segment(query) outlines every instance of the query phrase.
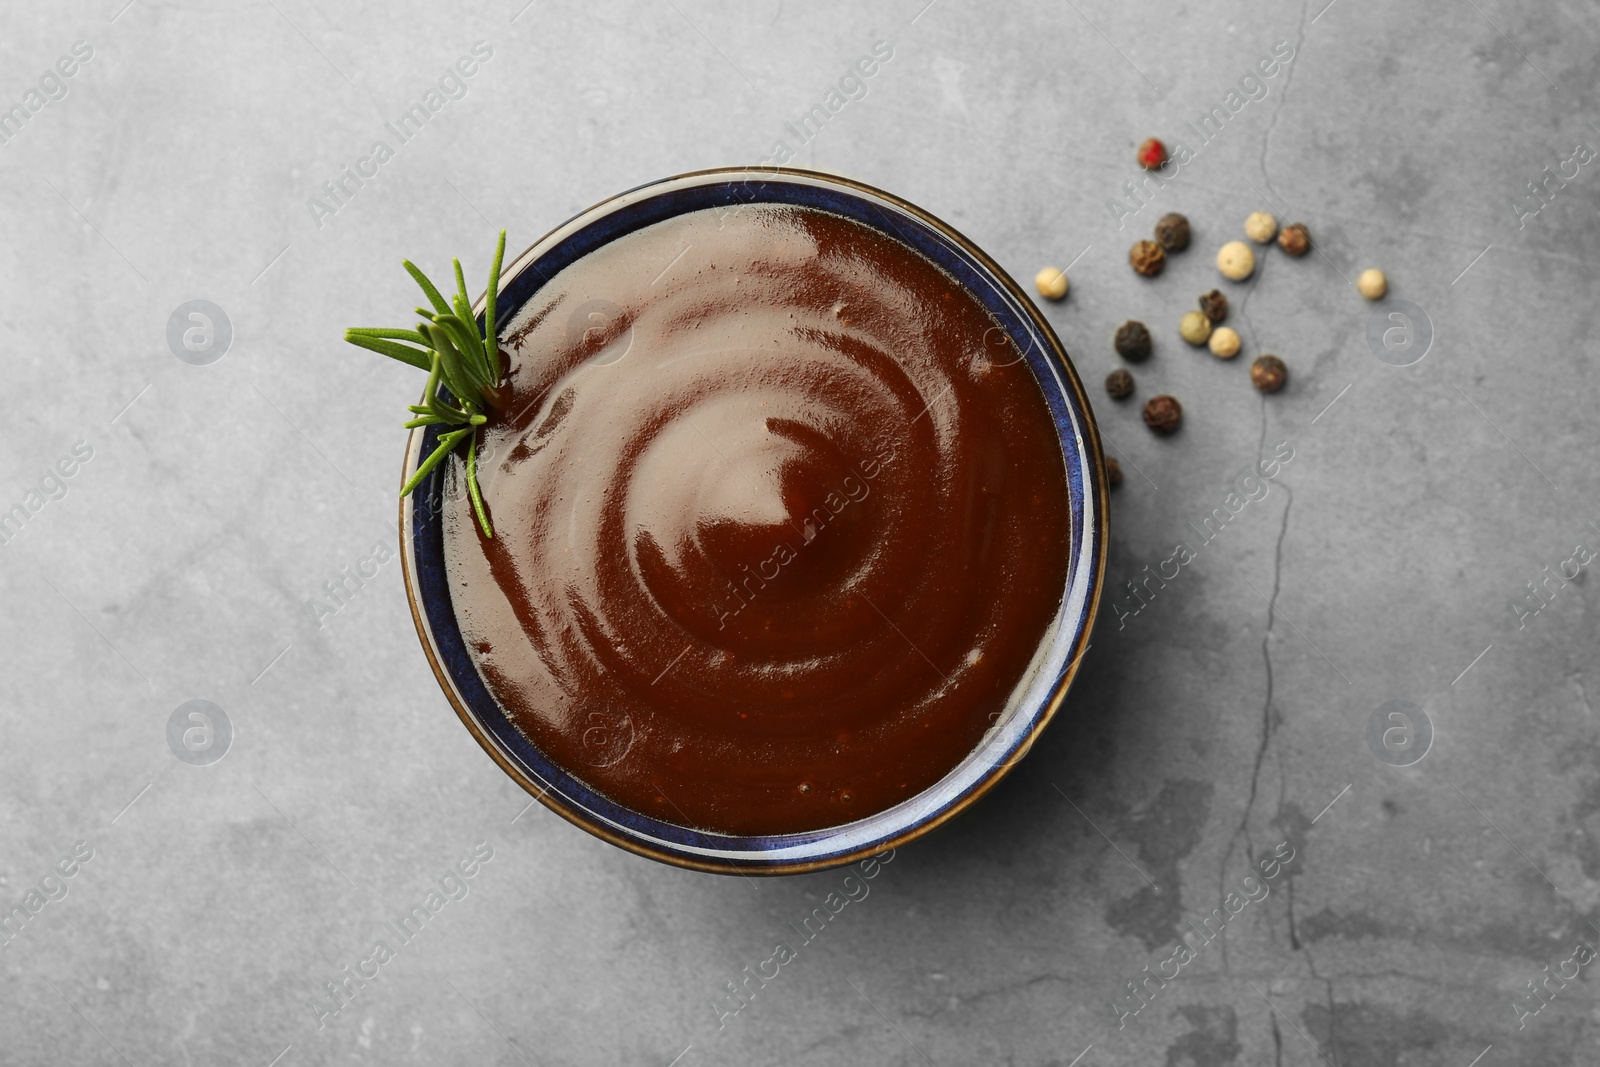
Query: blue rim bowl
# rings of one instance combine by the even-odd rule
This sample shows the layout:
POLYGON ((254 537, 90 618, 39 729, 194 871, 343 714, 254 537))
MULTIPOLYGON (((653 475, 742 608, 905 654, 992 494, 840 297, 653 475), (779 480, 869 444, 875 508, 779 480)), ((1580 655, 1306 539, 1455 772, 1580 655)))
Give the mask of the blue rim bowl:
MULTIPOLYGON (((470 657, 457 623, 446 568, 442 524, 444 465, 401 502, 400 539, 408 598, 421 642, 443 691, 468 729, 501 768, 544 805, 574 824, 622 848, 676 866, 718 873, 791 874, 838 866, 897 847, 946 822, 991 789, 1028 750, 1060 706, 1086 647, 1104 578, 1107 526, 1105 467, 1097 429, 1084 389, 1056 335, 1021 288, 991 259, 949 225, 889 193, 834 175, 780 168, 724 168, 686 174, 644 185, 597 204, 547 234, 513 262, 502 275, 496 318, 506 323, 559 271, 610 240, 673 217, 702 209, 769 203, 809 207, 848 217, 911 246, 963 286, 1011 336, 1039 385, 1058 432, 1071 508, 1067 574, 1058 611, 1000 720, 960 764, 918 795, 852 823, 809 832, 764 836, 734 836, 694 830, 630 810, 591 789, 575 774, 551 761, 518 730, 490 693, 470 657)), ((402 478, 407 480, 438 441, 439 427, 415 429, 408 440, 402 478)))

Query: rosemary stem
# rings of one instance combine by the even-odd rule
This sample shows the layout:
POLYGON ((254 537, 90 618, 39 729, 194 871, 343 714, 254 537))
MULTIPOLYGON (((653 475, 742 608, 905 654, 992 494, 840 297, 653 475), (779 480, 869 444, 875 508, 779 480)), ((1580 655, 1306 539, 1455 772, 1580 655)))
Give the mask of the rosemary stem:
POLYGON ((427 276, 408 259, 401 264, 423 292, 434 310, 415 309, 421 321, 415 330, 363 327, 345 331, 346 341, 429 372, 422 403, 407 406, 414 418, 404 423, 407 429, 417 430, 436 425, 454 427, 439 434, 433 451, 420 462, 401 490, 402 497, 414 491, 463 441, 467 445, 465 476, 475 515, 486 539, 494 536, 477 479, 478 428, 488 423, 490 414, 501 412, 511 399, 498 344, 497 297, 505 243, 505 230, 498 237, 485 298, 485 320, 480 336, 459 259, 451 262, 457 291, 448 300, 427 276))

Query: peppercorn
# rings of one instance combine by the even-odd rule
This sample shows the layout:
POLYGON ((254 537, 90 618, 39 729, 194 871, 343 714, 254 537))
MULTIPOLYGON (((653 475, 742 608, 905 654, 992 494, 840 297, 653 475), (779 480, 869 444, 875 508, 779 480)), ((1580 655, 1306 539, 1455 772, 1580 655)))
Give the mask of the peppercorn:
POLYGON ((1198 301, 1200 309, 1212 323, 1220 323, 1225 320, 1228 312, 1228 301, 1225 295, 1218 290, 1214 289, 1208 293, 1201 296, 1198 301))
POLYGON ((1067 295, 1069 284, 1068 279, 1064 272, 1057 268, 1047 267, 1038 272, 1035 279, 1036 287, 1041 296, 1051 300, 1059 301, 1067 295))
POLYGON ((1251 381, 1260 392, 1273 393, 1280 391, 1287 384, 1287 369, 1283 361, 1274 355, 1267 354, 1259 357, 1251 367, 1251 381))
POLYGON ((1110 372, 1105 379, 1105 386, 1108 393, 1113 399, 1121 400, 1126 398, 1134 392, 1135 382, 1131 373, 1124 368, 1117 368, 1110 372))
POLYGON ((1189 222, 1183 214, 1169 213, 1158 220, 1154 232, 1157 241, 1165 251, 1176 252, 1186 250, 1190 243, 1191 235, 1189 222))
POLYGON ((1133 245, 1129 254, 1129 261, 1135 271, 1141 275, 1148 277, 1159 275, 1165 267, 1165 253, 1161 246, 1154 241, 1140 240, 1133 245))
POLYGON ((1241 344, 1240 338, 1236 331, 1228 327, 1220 327, 1212 332, 1209 341, 1209 350, 1215 356, 1222 359, 1230 359, 1236 356, 1240 350, 1241 344))
POLYGON ((1182 411, 1180 403, 1171 395, 1158 395, 1149 400, 1143 410, 1142 417, 1147 426, 1156 433, 1164 435, 1171 434, 1177 430, 1181 421, 1182 411))
POLYGON ((1184 340, 1190 344, 1196 346, 1204 345, 1210 336, 1212 328, 1211 320, 1200 311, 1189 311, 1182 316, 1179 325, 1179 331, 1184 340))
POLYGON ((1303 256, 1311 248, 1311 243, 1308 230, 1303 223, 1293 223, 1282 230, 1278 236, 1278 243, 1285 252, 1296 257, 1303 256))
POLYGON ((1105 461, 1108 486, 1113 489, 1117 488, 1122 482, 1123 476, 1120 464, 1115 458, 1107 457, 1105 461))
POLYGON ((1272 241, 1277 232, 1277 220, 1268 212, 1256 212, 1247 217, 1244 224, 1244 229, 1247 237, 1258 243, 1264 244, 1272 241))
POLYGON ((1137 158, 1140 165, 1147 170, 1157 170, 1167 161, 1167 153, 1164 145, 1160 140, 1153 138, 1148 138, 1140 144, 1137 153, 1137 158))
POLYGON ((1217 255, 1217 267, 1224 277, 1234 281, 1242 281, 1250 277, 1254 270, 1255 263, 1253 253, 1247 244, 1239 241, 1231 241, 1222 246, 1217 255))
POLYGON ((1129 320, 1119 327, 1114 336, 1114 347, 1118 354, 1131 362, 1141 362, 1150 355, 1152 346, 1151 337, 1145 325, 1137 320, 1129 320))
POLYGON ((1356 286, 1361 295, 1369 300, 1379 300, 1385 295, 1387 287, 1386 277, 1383 271, 1375 268, 1370 268, 1361 272, 1356 281, 1356 286))

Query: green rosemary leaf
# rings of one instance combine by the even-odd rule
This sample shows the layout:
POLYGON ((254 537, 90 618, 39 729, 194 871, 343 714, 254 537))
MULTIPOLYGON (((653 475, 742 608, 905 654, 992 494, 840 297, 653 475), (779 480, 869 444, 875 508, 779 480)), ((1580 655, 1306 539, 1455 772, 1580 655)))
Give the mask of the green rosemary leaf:
POLYGON ((466 474, 468 489, 477 518, 486 538, 493 539, 493 533, 482 498, 476 475, 476 454, 477 436, 475 431, 468 445, 468 453, 466 467, 466 474))
POLYGON ((420 409, 414 407, 410 408, 415 412, 430 414, 437 414, 436 399, 439 382, 442 372, 442 361, 437 351, 432 351, 430 355, 429 377, 423 393, 424 408, 420 409))
POLYGON ((351 328, 346 330, 347 338, 351 335, 407 341, 426 347, 428 340, 417 330, 382 328, 351 328))
POLYGON ((433 416, 448 424, 455 425, 463 425, 469 423, 470 413, 463 409, 458 409, 448 404, 436 390, 427 397, 428 403, 425 413, 433 416))
POLYGON ((487 361, 492 382, 498 383, 502 373, 498 345, 497 303, 499 278, 501 273, 507 231, 502 229, 499 234, 486 291, 484 335, 487 361))
POLYGON ((433 354, 437 369, 437 374, 430 377, 429 385, 424 395, 423 402, 426 407, 426 413, 452 419, 457 422, 465 422, 468 417, 465 404, 457 398, 454 403, 462 405, 459 410, 444 399, 441 388, 444 384, 444 366, 442 358, 436 349, 433 354))
POLYGON ((488 379, 483 372, 484 366, 482 344, 481 338, 477 334, 475 321, 470 318, 463 320, 457 315, 436 315, 433 322, 447 331, 458 349, 467 359, 469 365, 475 372, 474 377, 481 387, 488 384, 488 379))
POLYGON ((427 319, 429 323, 445 329, 473 372, 472 377, 481 389, 489 381, 483 371, 484 362, 481 358, 481 340, 477 337, 475 320, 469 316, 466 322, 471 322, 471 326, 464 325, 457 314, 451 313, 436 313, 418 308, 417 313, 427 319))
POLYGON ((440 424, 455 425, 456 423, 436 415, 428 414, 408 421, 403 424, 403 428, 411 429, 423 426, 440 424))
POLYGON ((446 424, 459 426, 464 425, 470 425, 470 415, 467 411, 458 410, 449 406, 442 399, 434 397, 434 406, 430 413, 446 424))
POLYGON ((456 257, 452 261, 457 287, 457 303, 468 302, 470 307, 470 299, 468 295, 460 260, 456 257))
MULTIPOLYGON (((469 413, 484 407, 483 391, 485 384, 482 374, 482 368, 457 347, 456 352, 459 357, 462 371, 466 377, 464 392, 459 393, 451 386, 451 391, 458 406, 469 413)), ((442 339, 446 348, 454 348, 454 342, 446 332, 442 339)))
POLYGON ((433 453, 419 465, 418 470, 402 488, 401 497, 410 494, 432 470, 467 436, 471 435, 474 431, 470 429, 463 429, 444 434, 440 437, 438 445, 433 453))
POLYGON ((424 370, 429 369, 429 353, 426 349, 415 348, 398 342, 370 336, 351 333, 347 331, 345 339, 348 343, 379 353, 424 370))
POLYGON ((466 340, 465 344, 460 337, 456 340, 463 353, 473 359, 484 372, 485 383, 495 380, 488 373, 488 363, 482 337, 479 332, 476 320, 471 311, 470 303, 463 293, 454 294, 455 313, 452 317, 460 323, 462 334, 466 340))
POLYGON ((446 330, 436 326, 429 326, 425 331, 436 352, 440 355, 443 377, 447 386, 458 401, 478 404, 481 400, 482 383, 478 381, 459 351, 452 342, 446 330))
POLYGON ((470 417, 470 412, 453 408, 442 399, 438 390, 443 371, 443 361, 437 350, 431 352, 432 361, 429 380, 424 392, 424 406, 409 406, 409 410, 420 415, 428 415, 433 416, 446 423, 456 425, 467 423, 470 417))
POLYGON ((422 289, 436 310, 441 313, 449 313, 451 309, 438 290, 422 271, 408 260, 403 260, 402 265, 422 289))

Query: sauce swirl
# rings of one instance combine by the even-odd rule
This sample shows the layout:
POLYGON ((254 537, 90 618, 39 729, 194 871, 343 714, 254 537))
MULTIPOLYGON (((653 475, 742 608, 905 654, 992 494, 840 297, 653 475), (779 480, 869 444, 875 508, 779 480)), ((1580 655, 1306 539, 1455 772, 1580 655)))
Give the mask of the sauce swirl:
POLYGON ((1021 355, 988 313, 949 277, 910 247, 851 220, 814 209, 760 204, 730 216, 701 210, 616 238, 549 279, 502 332, 511 401, 486 429, 479 479, 497 536, 484 540, 459 492, 445 510, 445 550, 457 619, 483 680, 520 730, 548 756, 615 802, 666 821, 727 834, 782 834, 839 825, 886 809, 936 782, 972 751, 1023 676, 1060 603, 1070 543, 1065 463, 1044 399, 1021 355))

